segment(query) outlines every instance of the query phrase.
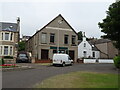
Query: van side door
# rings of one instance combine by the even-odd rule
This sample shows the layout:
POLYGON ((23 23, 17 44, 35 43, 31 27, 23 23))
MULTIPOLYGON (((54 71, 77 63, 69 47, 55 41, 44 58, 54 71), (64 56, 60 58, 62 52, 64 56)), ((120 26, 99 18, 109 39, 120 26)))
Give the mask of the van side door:
POLYGON ((68 64, 71 64, 71 59, 68 55, 68 64))

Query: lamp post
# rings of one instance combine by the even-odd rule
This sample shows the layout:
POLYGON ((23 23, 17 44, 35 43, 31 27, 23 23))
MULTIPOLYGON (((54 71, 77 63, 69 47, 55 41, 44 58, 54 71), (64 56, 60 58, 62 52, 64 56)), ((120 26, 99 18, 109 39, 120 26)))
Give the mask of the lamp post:
POLYGON ((60 25, 60 23, 61 25, 63 20, 58 20, 58 44, 57 49, 57 53, 59 53, 59 29, 60 25))

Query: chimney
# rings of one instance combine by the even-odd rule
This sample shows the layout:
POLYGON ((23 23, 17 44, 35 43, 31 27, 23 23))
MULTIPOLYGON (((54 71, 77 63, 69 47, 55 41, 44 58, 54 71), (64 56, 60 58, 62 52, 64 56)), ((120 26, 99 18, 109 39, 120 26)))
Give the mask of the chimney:
POLYGON ((17 17, 17 31, 20 32, 20 19, 21 18, 17 17))
POLYGON ((85 31, 84 33, 83 31, 83 41, 86 41, 85 31))
POLYGON ((17 17, 17 25, 18 37, 18 43, 20 40, 20 17, 17 17))

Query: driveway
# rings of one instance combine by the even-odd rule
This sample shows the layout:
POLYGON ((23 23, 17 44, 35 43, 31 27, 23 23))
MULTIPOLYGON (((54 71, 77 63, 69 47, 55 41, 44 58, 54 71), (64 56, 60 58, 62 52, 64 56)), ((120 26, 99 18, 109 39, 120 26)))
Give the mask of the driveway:
POLYGON ((42 81, 52 76, 59 75, 59 74, 63 74, 71 72, 80 71, 90 71, 94 72, 109 73, 118 73, 118 72, 115 68, 113 64, 74 64, 73 66, 59 67, 50 66, 48 65, 49 66, 44 66, 36 64, 28 64, 26 65, 31 66, 35 68, 35 69, 22 70, 18 71, 11 71, 3 72, 2 75, 2 84, 3 88, 32 88, 33 86, 34 85, 41 82, 42 81))

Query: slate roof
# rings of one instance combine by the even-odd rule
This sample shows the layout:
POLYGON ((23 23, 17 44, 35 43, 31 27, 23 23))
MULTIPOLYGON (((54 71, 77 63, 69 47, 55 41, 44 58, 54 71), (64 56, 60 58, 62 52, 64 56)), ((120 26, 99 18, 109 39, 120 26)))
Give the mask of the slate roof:
POLYGON ((0 22, 0 31, 10 31, 17 32, 17 23, 10 23, 4 22, 0 22))
POLYGON ((95 41, 95 44, 99 44, 111 42, 111 40, 107 39, 99 39, 95 41))
POLYGON ((98 44, 107 43, 112 41, 108 39, 98 39, 96 40, 91 40, 87 42, 92 46, 95 46, 91 48, 93 49, 91 50, 99 51, 99 49, 94 45, 98 44))
POLYGON ((92 50, 97 51, 98 51, 100 50, 96 47, 94 42, 90 41, 87 42, 91 45, 92 49, 92 50))

